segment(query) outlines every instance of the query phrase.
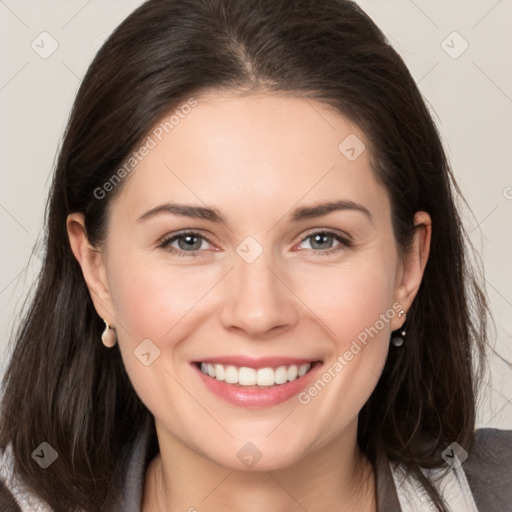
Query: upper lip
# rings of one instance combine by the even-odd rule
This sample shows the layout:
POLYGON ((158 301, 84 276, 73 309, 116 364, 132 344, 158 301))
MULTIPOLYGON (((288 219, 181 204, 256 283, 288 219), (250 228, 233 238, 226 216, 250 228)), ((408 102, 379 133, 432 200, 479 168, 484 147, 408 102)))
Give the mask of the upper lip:
POLYGON ((241 367, 247 367, 256 369, 268 367, 276 368, 280 366, 286 366, 295 365, 299 366, 308 363, 313 363, 319 360, 318 359, 306 358, 284 357, 270 357, 254 358, 247 356, 222 356, 205 358, 194 362, 197 363, 202 363, 230 365, 241 367))

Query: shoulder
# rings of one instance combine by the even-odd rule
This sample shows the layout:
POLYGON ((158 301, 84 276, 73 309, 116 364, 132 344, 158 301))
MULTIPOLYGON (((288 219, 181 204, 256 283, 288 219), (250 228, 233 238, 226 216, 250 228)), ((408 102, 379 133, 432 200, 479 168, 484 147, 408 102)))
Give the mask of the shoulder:
POLYGON ((512 511, 512 430, 503 430, 490 428, 476 430, 474 443, 468 452, 468 457, 462 465, 475 500, 478 509, 487 512, 501 512, 512 511))
POLYGON ((13 461, 10 446, 8 446, 4 451, 0 446, 0 510, 8 512, 20 512, 21 510, 12 493, 10 487, 12 479, 12 469, 13 461))
POLYGON ((3 450, 0 446, 0 510, 3 512, 20 512, 28 510, 36 512, 51 512, 50 508, 32 493, 29 490, 24 483, 18 480, 14 474, 14 457, 11 445, 9 445, 3 450))
POLYGON ((9 490, 0 479, 0 509, 4 512, 22 512, 13 496, 9 490))

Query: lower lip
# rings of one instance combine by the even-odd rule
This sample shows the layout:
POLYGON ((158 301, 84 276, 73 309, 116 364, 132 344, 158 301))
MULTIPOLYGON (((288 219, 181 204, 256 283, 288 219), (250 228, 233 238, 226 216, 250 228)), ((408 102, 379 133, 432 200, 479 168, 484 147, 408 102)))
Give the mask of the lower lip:
POLYGON ((201 379, 209 390, 213 393, 226 401, 241 407, 261 408, 268 407, 279 404, 293 397, 299 393, 311 383, 322 364, 320 361, 313 363, 311 368, 305 375, 287 383, 264 388, 252 387, 243 387, 221 381, 204 374, 195 362, 191 365, 196 371, 201 379))

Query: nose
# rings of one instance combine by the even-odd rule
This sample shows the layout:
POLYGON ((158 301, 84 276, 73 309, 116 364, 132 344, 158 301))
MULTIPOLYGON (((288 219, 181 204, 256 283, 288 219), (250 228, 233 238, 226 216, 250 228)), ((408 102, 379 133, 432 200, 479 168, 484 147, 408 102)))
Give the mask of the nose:
POLYGON ((249 263, 242 258, 236 256, 233 270, 228 275, 228 282, 225 283, 227 296, 221 312, 221 321, 225 328, 232 331, 238 330, 251 338, 264 338, 268 336, 275 336, 277 332, 290 329, 297 323, 300 302, 293 292, 293 288, 288 282, 286 270, 272 262, 269 251, 265 251, 253 262, 249 263))

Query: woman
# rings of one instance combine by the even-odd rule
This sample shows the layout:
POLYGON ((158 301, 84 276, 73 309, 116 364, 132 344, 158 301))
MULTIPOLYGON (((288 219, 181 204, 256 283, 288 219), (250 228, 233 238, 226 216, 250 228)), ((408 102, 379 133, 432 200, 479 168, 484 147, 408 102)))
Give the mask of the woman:
POLYGON ((256 0, 149 0, 126 19, 101 48, 81 84, 62 145, 50 195, 47 222, 48 247, 35 297, 23 324, 5 377, 1 428, 3 509, 72 511, 236 510, 307 511, 511 510, 511 432, 486 430, 475 433, 475 394, 485 355, 487 303, 468 263, 465 236, 454 201, 455 186, 436 128, 405 65, 370 19, 352 2, 341 0, 260 1, 256 0))

